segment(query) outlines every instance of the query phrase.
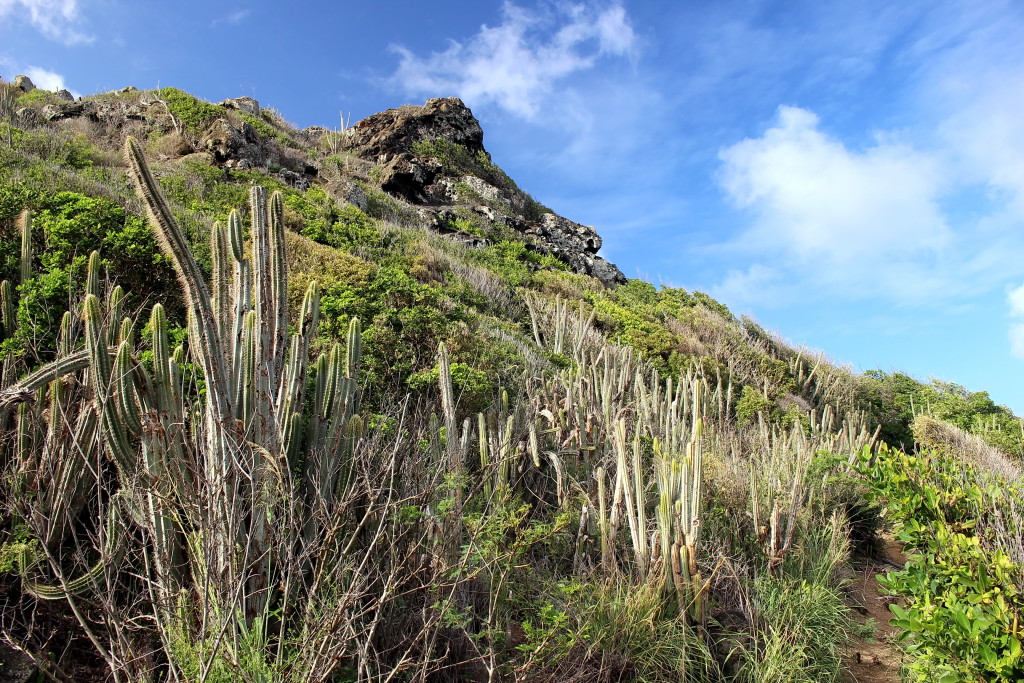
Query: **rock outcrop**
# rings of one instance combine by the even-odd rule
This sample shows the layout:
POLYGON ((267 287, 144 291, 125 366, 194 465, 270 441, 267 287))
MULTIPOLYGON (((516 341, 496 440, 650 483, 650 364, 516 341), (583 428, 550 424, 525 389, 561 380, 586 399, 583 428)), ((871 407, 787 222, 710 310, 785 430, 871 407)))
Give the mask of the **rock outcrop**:
POLYGON ((236 98, 229 98, 217 103, 218 105, 226 108, 238 110, 253 116, 260 116, 260 106, 257 100, 246 96, 236 98))
POLYGON ((618 268, 598 255, 602 242, 594 229, 559 216, 540 206, 493 165, 483 145, 483 130, 471 111, 457 98, 430 99, 422 106, 406 106, 375 114, 360 121, 346 132, 346 148, 361 158, 377 165, 376 178, 382 189, 434 214, 436 226, 444 226, 454 205, 465 207, 491 222, 503 225, 524 235, 537 250, 554 256, 578 272, 594 276, 607 285, 626 282, 618 268), (458 145, 466 167, 453 166, 451 160, 424 153, 415 143, 435 143, 439 141, 458 145))
POLYGON ((349 145, 366 158, 377 157, 391 157, 410 152, 414 142, 442 139, 461 145, 473 154, 483 151, 483 131, 479 123, 459 98, 431 98, 422 106, 408 105, 369 116, 353 125, 349 130, 349 145))
POLYGON ((17 88, 21 89, 24 92, 29 92, 37 88, 36 87, 28 76, 24 75, 17 75, 12 84, 17 88))

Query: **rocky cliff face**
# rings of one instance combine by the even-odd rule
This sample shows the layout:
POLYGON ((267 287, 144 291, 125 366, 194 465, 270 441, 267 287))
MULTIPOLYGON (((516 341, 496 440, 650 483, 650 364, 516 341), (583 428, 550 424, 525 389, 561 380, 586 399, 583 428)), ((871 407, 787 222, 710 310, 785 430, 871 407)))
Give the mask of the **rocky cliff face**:
POLYGON ((483 130, 474 115, 458 98, 429 99, 423 106, 406 106, 376 114, 359 122, 346 133, 346 148, 359 157, 376 165, 379 170, 376 177, 382 189, 422 208, 438 228, 450 225, 453 208, 468 209, 487 221, 504 226, 522 235, 537 250, 554 256, 578 272, 594 276, 606 285, 621 283, 626 279, 616 266, 597 254, 603 243, 595 229, 564 218, 539 205, 493 164, 483 145, 483 130))

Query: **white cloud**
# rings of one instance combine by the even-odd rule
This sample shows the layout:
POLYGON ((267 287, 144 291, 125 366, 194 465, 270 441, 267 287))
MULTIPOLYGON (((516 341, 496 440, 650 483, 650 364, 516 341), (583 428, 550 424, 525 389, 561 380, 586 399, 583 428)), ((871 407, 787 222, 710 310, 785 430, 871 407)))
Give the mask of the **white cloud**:
POLYGON ((251 9, 240 9, 229 14, 215 19, 213 20, 211 25, 215 26, 224 23, 231 25, 235 25, 239 24, 249 17, 251 13, 251 9))
POLYGON ((55 72, 44 69, 40 67, 30 66, 25 69, 25 73, 32 81, 35 86, 44 90, 55 91, 60 90, 65 88, 65 82, 63 76, 55 72))
POLYGON ((723 165, 720 182, 736 205, 751 210, 756 216, 756 227, 744 237, 752 246, 782 251, 800 261, 829 267, 863 267, 864 259, 903 259, 909 254, 940 251, 951 239, 938 203, 944 179, 936 159, 899 143, 879 138, 875 145, 863 151, 852 150, 820 130, 818 117, 808 110, 784 105, 778 109, 777 123, 760 138, 745 140, 719 152, 723 165))
POLYGON ((25 18, 47 38, 70 45, 91 42, 93 37, 79 30, 82 19, 79 12, 78 0, 0 0, 0 23, 12 19, 25 18))
POLYGON ((1009 292, 1007 297, 1007 301, 1009 308, 1009 315, 1012 320, 1009 330, 1009 336, 1012 355, 1020 359, 1024 360, 1024 285, 1021 286, 1009 292))
POLYGON ((503 7, 503 23, 496 27, 482 26, 477 34, 464 43, 452 41, 447 50, 421 58, 400 45, 393 48, 402 58, 393 79, 406 92, 435 96, 454 93, 472 104, 495 103, 507 111, 527 119, 533 119, 541 108, 542 102, 558 83, 572 74, 592 68, 602 55, 627 56, 636 48, 637 40, 623 6, 617 4, 600 10, 586 4, 563 8, 552 15, 542 15, 509 3, 503 7))
POLYGON ((955 167, 949 165, 944 154, 922 151, 886 134, 877 133, 870 147, 855 150, 822 130, 818 116, 805 109, 782 105, 772 126, 760 137, 741 141, 720 151, 719 184, 731 200, 753 217, 750 226, 727 246, 736 256, 749 258, 753 264, 770 262, 779 285, 768 289, 750 280, 755 268, 741 275, 734 272, 715 290, 732 295, 734 303, 763 303, 768 294, 798 287, 815 296, 837 295, 845 299, 876 298, 899 304, 934 304, 991 286, 999 278, 1020 268, 1015 255, 1021 253, 1021 240, 1011 236, 977 241, 977 224, 952 226, 943 208, 954 186, 955 167))

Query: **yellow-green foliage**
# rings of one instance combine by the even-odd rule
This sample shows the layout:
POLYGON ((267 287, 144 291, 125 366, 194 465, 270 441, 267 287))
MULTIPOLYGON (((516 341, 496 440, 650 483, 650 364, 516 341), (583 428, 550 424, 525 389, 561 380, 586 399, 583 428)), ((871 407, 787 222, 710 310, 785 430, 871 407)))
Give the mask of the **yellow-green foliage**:
POLYGON ((27 106, 37 109, 41 109, 44 105, 62 103, 61 99, 57 97, 55 93, 39 88, 37 88, 17 97, 16 102, 16 106, 21 107, 27 106))
POLYGON ((244 205, 251 185, 256 182, 271 191, 278 190, 291 193, 295 192, 276 179, 255 170, 236 170, 228 172, 196 157, 187 157, 173 164, 173 172, 159 177, 160 184, 168 199, 189 212, 221 220, 233 207, 244 205))
POLYGON ((289 289, 288 293, 289 309, 293 314, 298 311, 304 294, 311 283, 316 281, 322 291, 331 291, 340 286, 357 289, 367 285, 376 269, 375 265, 351 254, 319 244, 301 235, 286 232, 286 250, 289 273, 289 289))
POLYGON ((1024 492, 1020 485, 942 453, 928 452, 912 455, 884 447, 876 454, 862 453, 855 463, 877 498, 884 502, 898 539, 906 544, 908 560, 903 570, 888 573, 882 583, 906 602, 889 606, 909 651, 911 680, 949 682, 983 680, 997 683, 1024 680, 1024 650, 1021 645, 1020 619, 1024 611, 1024 571, 1021 566, 1024 557, 1013 557, 1010 553, 1020 554, 1021 522, 1016 506, 1024 492))
POLYGON ((882 437, 891 445, 905 445, 909 447, 913 442, 910 426, 916 414, 924 414, 947 423, 983 439, 990 445, 1019 460, 1024 457, 1024 425, 1007 407, 996 405, 987 392, 972 392, 957 384, 934 379, 925 384, 904 373, 888 373, 881 371, 868 371, 865 393, 882 425, 882 437))
POLYGON ((177 88, 169 87, 159 89, 158 94, 167 105, 168 110, 179 120, 188 132, 195 134, 202 133, 205 128, 217 118, 224 115, 224 109, 199 99, 177 88))

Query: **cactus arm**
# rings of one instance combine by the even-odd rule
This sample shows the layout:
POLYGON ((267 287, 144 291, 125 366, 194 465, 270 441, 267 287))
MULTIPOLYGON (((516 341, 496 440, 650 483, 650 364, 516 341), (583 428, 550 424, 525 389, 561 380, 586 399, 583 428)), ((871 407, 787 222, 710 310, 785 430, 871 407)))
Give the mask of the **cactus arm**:
POLYGON ((124 316, 125 298, 125 294, 123 288, 119 286, 115 286, 108 294, 106 305, 106 312, 109 329, 108 339, 107 343, 111 346, 115 346, 119 345, 121 341, 120 334, 124 328, 123 324, 129 320, 124 316))
POLYGON ((245 316, 242 329, 242 355, 240 367, 239 395, 239 414, 244 429, 251 432, 251 426, 255 416, 256 390, 255 386, 256 362, 256 315, 255 311, 249 311, 245 316))
POLYGON ((101 318, 99 299, 93 294, 88 294, 83 304, 83 316, 85 320, 86 338, 86 348, 90 358, 89 368, 90 378, 100 418, 100 427, 106 446, 123 475, 130 475, 136 468, 136 452, 131 448, 124 424, 117 408, 117 390, 113 378, 113 372, 101 318))
POLYGON ((12 336, 17 328, 17 319, 16 317, 17 307, 12 285, 9 280, 3 280, 0 284, 0 325, 2 325, 2 332, 3 338, 8 338, 12 336))
POLYGON ((254 301, 255 320, 253 326, 254 357, 259 360, 254 370, 254 406, 252 429, 250 438, 271 453, 278 453, 278 440, 279 430, 274 421, 273 404, 274 394, 272 388, 277 386, 277 375, 279 368, 273 363, 274 343, 277 332, 275 328, 273 283, 270 262, 269 232, 265 189, 260 186, 253 186, 250 191, 253 275, 255 296, 254 301))
POLYGON ((299 425, 294 418, 302 414, 303 391, 305 386, 309 341, 317 326, 319 314, 319 293, 315 281, 309 287, 304 298, 298 332, 292 336, 288 363, 285 368, 281 394, 279 401, 279 412, 284 430, 282 442, 286 453, 294 453, 297 446, 298 433, 295 428, 299 425))
POLYGON ((0 408, 7 408, 15 404, 30 401, 35 391, 41 387, 58 378, 87 368, 90 363, 90 354, 86 350, 82 350, 68 356, 60 358, 47 364, 23 378, 20 382, 4 390, 0 395, 0 408))
POLYGON ((28 593, 41 600, 52 600, 67 599, 73 596, 80 595, 96 587, 101 577, 108 567, 117 567, 123 560, 127 550, 126 538, 121 523, 121 516, 118 510, 119 505, 116 499, 111 501, 107 513, 106 537, 104 547, 99 560, 83 575, 67 581, 62 580, 60 585, 49 585, 28 576, 28 559, 23 555, 20 561, 23 585, 28 593))
POLYGON ((32 276, 32 261, 33 257, 32 242, 32 217, 30 211, 26 209, 20 215, 18 221, 18 225, 21 241, 20 266, 20 284, 25 284, 32 276))
POLYGON ((233 332, 231 315, 232 307, 231 286, 232 259, 229 253, 228 234, 226 228, 218 221, 211 230, 211 254, 213 266, 212 279, 212 302, 216 323, 222 344, 222 352, 224 365, 230 387, 230 395, 234 396, 235 383, 231 341, 233 332))
POLYGON ((130 340, 125 340, 121 344, 116 355, 113 370, 112 384, 115 388, 111 399, 116 401, 117 412, 122 416, 124 425, 132 435, 138 436, 142 431, 142 417, 139 408, 138 393, 135 386, 133 371, 134 361, 131 355, 131 349, 130 340))
POLYGON ((330 397, 332 420, 327 432, 325 447, 329 452, 335 452, 341 444, 342 433, 358 409, 359 397, 357 375, 361 350, 361 328, 358 318, 351 318, 349 325, 344 360, 337 346, 337 359, 332 351, 332 366, 333 386, 330 397))
MULTIPOLYGON (((129 136, 125 144, 125 153, 131 177, 142 199, 162 250, 173 262, 184 291, 191 318, 191 338, 196 342, 195 351, 206 381, 210 417, 220 426, 219 432, 230 432, 231 404, 220 339, 210 300, 210 295, 201 271, 193 256, 183 235, 145 160, 141 149, 135 139, 129 136)), ((219 457, 228 444, 210 444, 215 446, 213 457, 219 457)))
POLYGON ((90 253, 87 266, 86 289, 86 295, 100 296, 100 278, 101 264, 98 251, 95 250, 90 253))
POLYGON ((276 369, 282 367, 285 359, 287 324, 287 268, 285 246, 283 195, 277 190, 271 196, 268 208, 268 217, 269 223, 268 242, 270 262, 270 273, 272 285, 271 318, 273 325, 273 364, 276 369))
POLYGON ((242 398, 247 389, 244 377, 245 360, 249 342, 245 330, 245 321, 248 314, 252 312, 252 301, 251 286, 252 278, 250 262, 246 259, 236 265, 235 294, 235 305, 233 327, 232 349, 231 354, 233 358, 232 371, 234 385, 232 393, 236 401, 236 417, 242 418, 243 411, 241 407, 242 398))

